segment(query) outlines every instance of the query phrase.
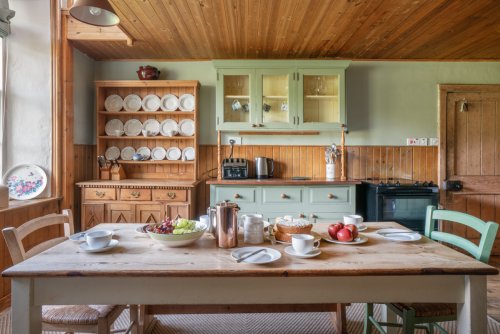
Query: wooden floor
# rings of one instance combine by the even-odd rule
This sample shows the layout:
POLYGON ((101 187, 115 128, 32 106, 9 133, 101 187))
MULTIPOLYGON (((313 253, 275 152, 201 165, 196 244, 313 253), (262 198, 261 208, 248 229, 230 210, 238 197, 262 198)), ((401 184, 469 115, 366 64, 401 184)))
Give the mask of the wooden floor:
MULTIPOLYGON (((488 276, 488 283, 487 287, 488 293, 487 297, 488 299, 488 315, 500 322, 500 274, 495 276, 488 276)), ((500 269, 500 256, 492 256, 490 259, 490 264, 500 269)))

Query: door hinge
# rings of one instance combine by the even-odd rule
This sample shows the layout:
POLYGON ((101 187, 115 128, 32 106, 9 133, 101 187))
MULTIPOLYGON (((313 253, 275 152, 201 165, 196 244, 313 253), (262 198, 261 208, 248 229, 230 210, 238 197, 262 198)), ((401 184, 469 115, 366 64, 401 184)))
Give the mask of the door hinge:
POLYGON ((219 116, 217 116, 217 124, 219 124, 219 116))

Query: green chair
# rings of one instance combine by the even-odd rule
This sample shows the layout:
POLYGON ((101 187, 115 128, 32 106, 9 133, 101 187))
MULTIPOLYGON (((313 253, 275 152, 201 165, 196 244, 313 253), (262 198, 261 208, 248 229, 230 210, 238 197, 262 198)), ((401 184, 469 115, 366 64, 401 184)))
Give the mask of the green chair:
MULTIPOLYGON (((432 206, 428 206, 427 209, 425 227, 425 235, 433 240, 447 243, 462 249, 469 253, 476 259, 485 263, 489 263, 488 262, 498 229, 498 224, 491 222, 485 222, 480 219, 465 213, 447 210, 439 210, 432 206), (475 230, 480 233, 481 237, 478 245, 462 237, 452 234, 435 230, 436 220, 444 220, 465 225, 475 230)), ((376 328, 380 333, 387 334, 381 326, 397 327, 401 327, 404 334, 413 334, 415 329, 424 329, 429 333, 434 333, 434 329, 438 330, 442 333, 447 333, 445 329, 436 323, 439 322, 456 320, 457 310, 456 304, 452 303, 396 303, 386 304, 388 308, 402 318, 402 324, 378 322, 373 318, 373 304, 370 303, 366 305, 366 312, 364 322, 364 334, 372 334, 372 326, 376 328)))

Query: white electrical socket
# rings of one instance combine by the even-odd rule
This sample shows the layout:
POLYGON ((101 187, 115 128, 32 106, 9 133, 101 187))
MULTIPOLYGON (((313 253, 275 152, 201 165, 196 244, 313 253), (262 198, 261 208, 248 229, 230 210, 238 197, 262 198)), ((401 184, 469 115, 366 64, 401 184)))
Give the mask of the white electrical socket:
POLYGON ((438 146, 439 144, 439 139, 437 138, 429 138, 429 140, 428 145, 431 146, 438 146))
POLYGON ((418 140, 418 138, 407 138, 406 142, 407 144, 407 146, 415 146, 419 145, 418 140))
POLYGON ((234 144, 237 145, 241 145, 242 143, 242 139, 243 138, 239 137, 234 136, 236 137, 229 136, 228 138, 227 136, 228 144, 229 144, 231 140, 234 140, 234 144))
POLYGON ((428 144, 428 139, 426 138, 418 138, 418 145, 421 146, 427 146, 428 144))

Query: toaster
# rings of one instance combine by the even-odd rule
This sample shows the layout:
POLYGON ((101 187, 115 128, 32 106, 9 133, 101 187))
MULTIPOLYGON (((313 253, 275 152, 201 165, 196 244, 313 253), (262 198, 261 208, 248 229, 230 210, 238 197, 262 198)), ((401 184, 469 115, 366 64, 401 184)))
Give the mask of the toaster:
POLYGON ((237 158, 227 158, 223 159, 222 166, 222 179, 244 179, 248 178, 248 163, 247 159, 237 158))

